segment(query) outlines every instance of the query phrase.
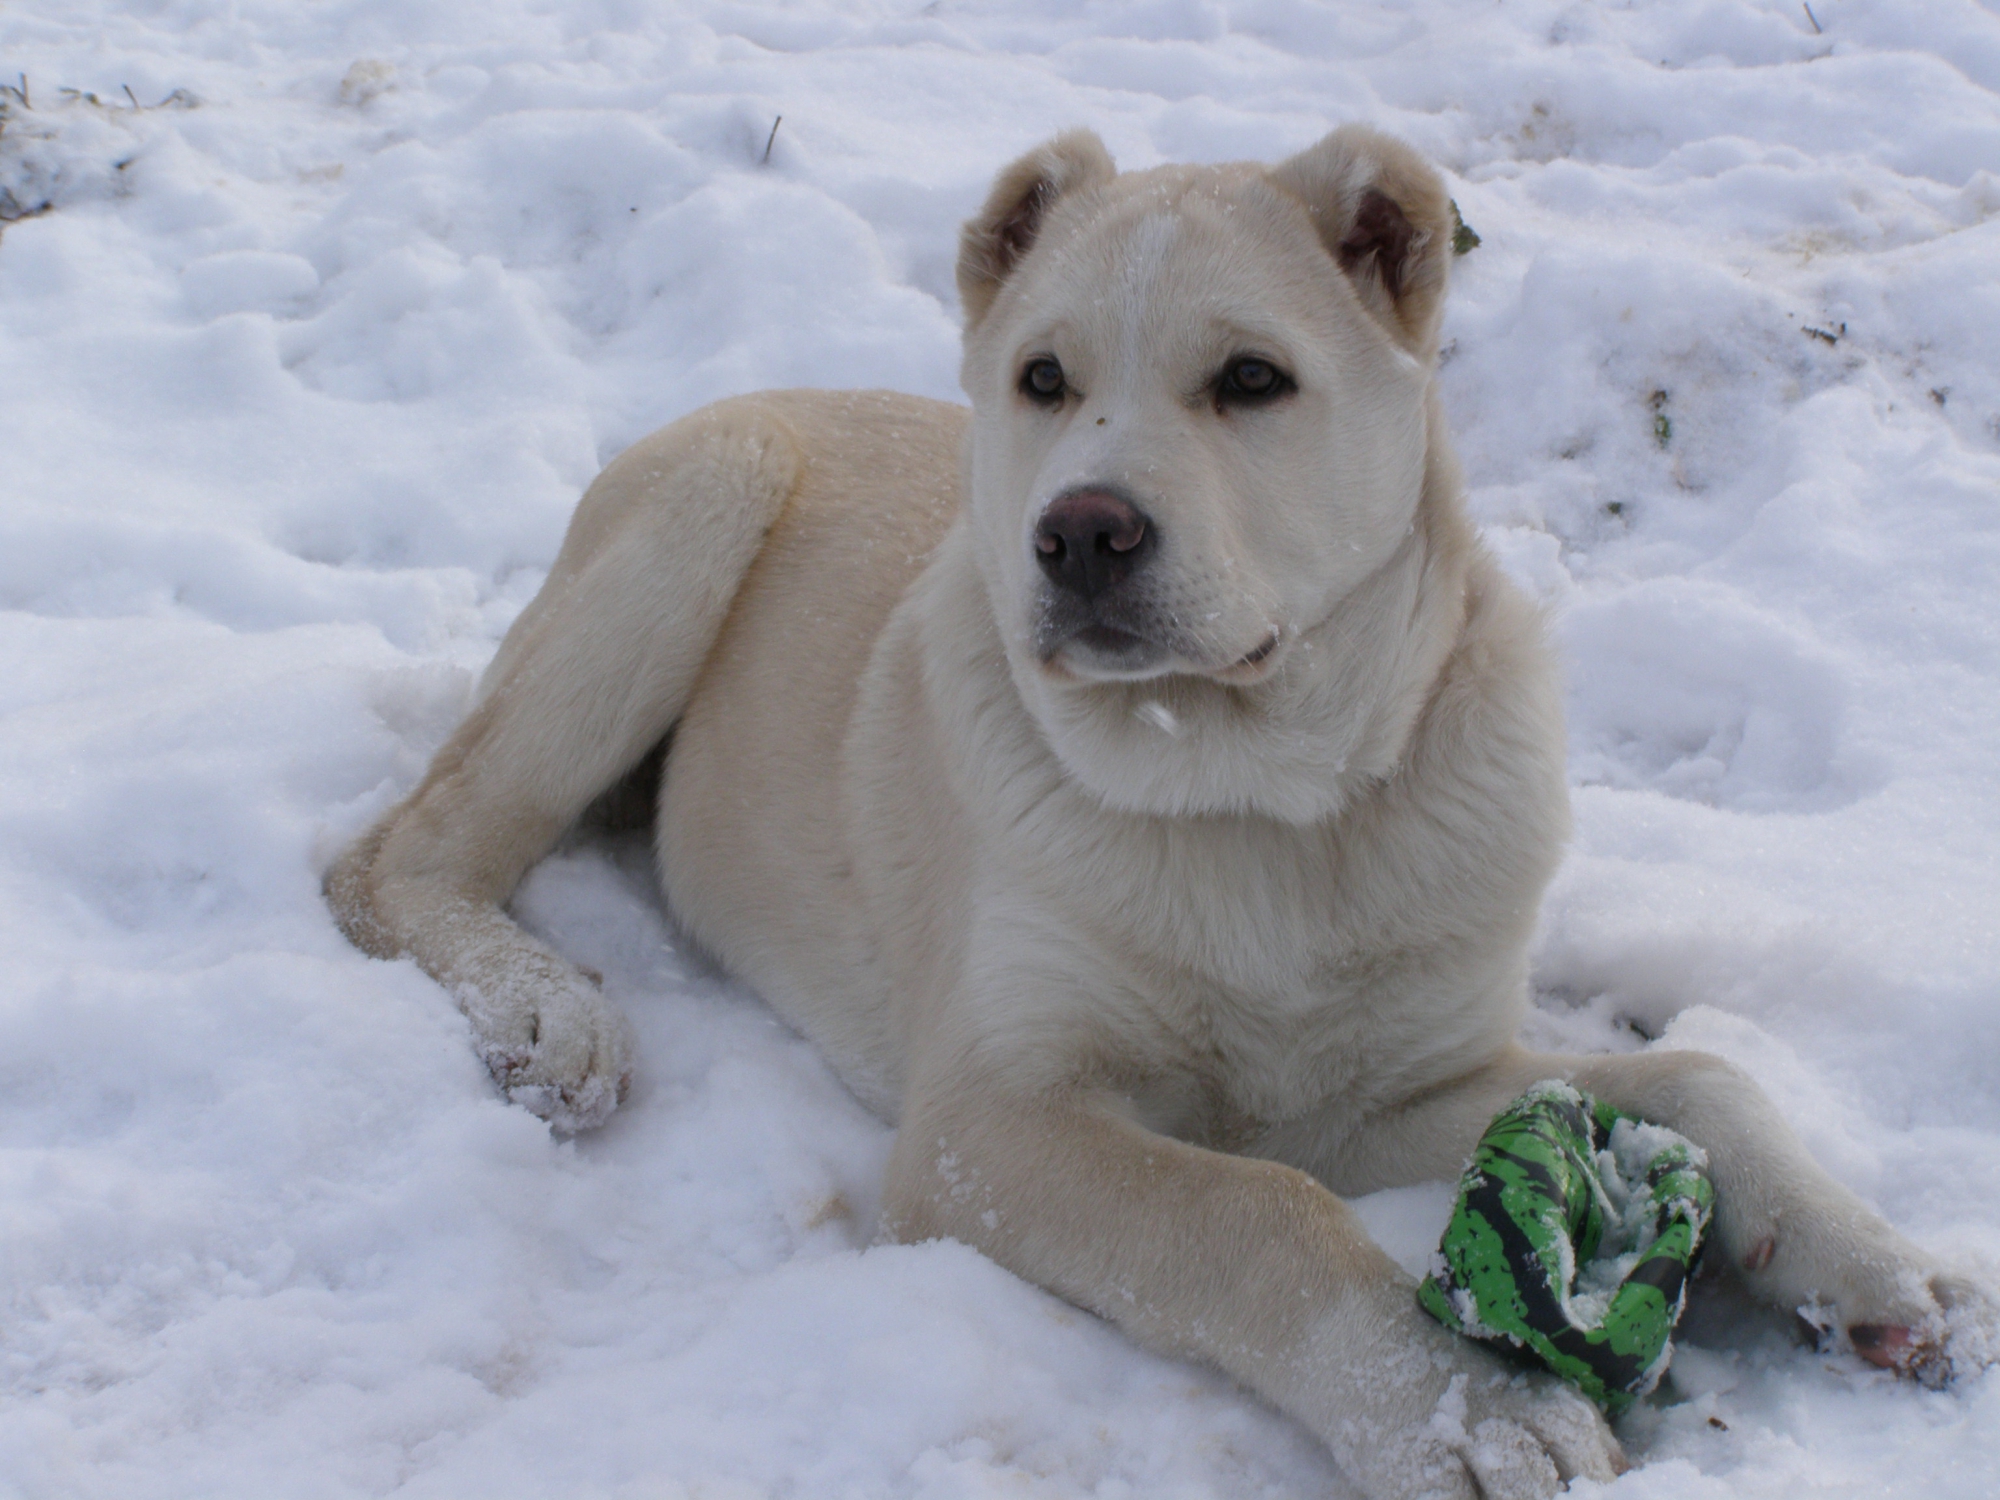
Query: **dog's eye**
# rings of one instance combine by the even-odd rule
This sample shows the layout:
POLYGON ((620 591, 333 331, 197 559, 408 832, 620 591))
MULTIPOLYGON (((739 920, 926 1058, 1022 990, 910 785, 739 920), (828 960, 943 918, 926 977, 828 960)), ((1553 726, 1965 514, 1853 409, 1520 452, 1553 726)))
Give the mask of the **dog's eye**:
POLYGON ((1051 357, 1041 357, 1031 361, 1024 370, 1020 386, 1022 392, 1032 399, 1045 404, 1053 404, 1063 397, 1067 389, 1064 373, 1059 363, 1051 357))
POLYGON ((1216 388, 1218 402, 1248 404, 1267 402, 1295 388, 1293 382, 1270 361, 1254 357, 1236 359, 1223 371, 1216 388))

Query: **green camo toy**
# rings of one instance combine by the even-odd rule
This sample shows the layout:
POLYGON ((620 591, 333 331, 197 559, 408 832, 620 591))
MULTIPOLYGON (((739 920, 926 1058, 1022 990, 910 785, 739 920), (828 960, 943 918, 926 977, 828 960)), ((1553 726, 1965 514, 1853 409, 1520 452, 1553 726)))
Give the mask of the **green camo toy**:
POLYGON ((1558 1081, 1545 1081, 1516 1100, 1488 1127, 1461 1179, 1455 1209, 1418 1297, 1422 1306, 1451 1329, 1543 1366, 1575 1385, 1607 1412, 1615 1416, 1654 1388, 1670 1360, 1672 1332, 1684 1306, 1686 1283, 1712 1215, 1713 1195, 1703 1151, 1670 1130, 1634 1119, 1558 1081))

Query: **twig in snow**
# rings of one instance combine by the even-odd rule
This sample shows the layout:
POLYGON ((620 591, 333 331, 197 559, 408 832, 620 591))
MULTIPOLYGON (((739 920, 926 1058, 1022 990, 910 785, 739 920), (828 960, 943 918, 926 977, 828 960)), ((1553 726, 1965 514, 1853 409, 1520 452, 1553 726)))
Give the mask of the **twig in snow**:
MULTIPOLYGON (((137 97, 130 84, 120 85, 135 112, 170 108, 191 109, 201 107, 202 100, 186 88, 176 88, 155 106, 146 106, 137 97)), ((93 92, 63 85, 58 91, 62 101, 73 103, 83 103, 101 109, 109 109, 115 107, 93 92)), ((23 104, 27 106, 26 81, 23 74, 20 88, 0 84, 0 95, 11 94, 21 98, 23 104)))
POLYGON ((775 118, 762 155, 762 164, 768 165, 778 129, 782 121, 782 114, 775 118))
POLYGON ((1823 34, 1823 30, 1813 12, 1809 3, 1802 3, 1802 7, 1813 27, 1815 34, 1823 34))
POLYGON ((18 85, 0 84, 0 99, 10 95, 19 101, 23 108, 32 109, 28 83, 24 72, 19 75, 18 85))

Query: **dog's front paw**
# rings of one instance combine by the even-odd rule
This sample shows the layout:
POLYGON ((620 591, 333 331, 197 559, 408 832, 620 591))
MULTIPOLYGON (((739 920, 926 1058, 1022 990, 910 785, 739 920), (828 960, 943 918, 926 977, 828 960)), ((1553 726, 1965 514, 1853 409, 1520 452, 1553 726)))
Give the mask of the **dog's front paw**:
POLYGON ((1943 1273, 1930 1277, 1926 1285, 1935 1308, 1909 1322, 1851 1323, 1843 1331, 1855 1354, 1867 1362, 1915 1379, 1928 1387, 1939 1388, 1960 1377, 1976 1374, 2000 1361, 2000 1301, 1990 1289, 1969 1278, 1943 1273))
POLYGON ((633 1047, 627 1021, 592 982, 566 965, 534 964, 535 972, 509 976, 508 982, 463 990, 459 1000, 473 1026, 476 1049, 507 1097, 566 1133, 601 1126, 625 1097, 631 1081, 633 1047))
POLYGON ((1779 1306, 1791 1306, 1832 1345, 1848 1347, 1864 1361, 1935 1387, 2000 1361, 2000 1299, 1976 1281, 1940 1271, 1932 1259, 1859 1201, 1832 1185, 1812 1202, 1796 1202, 1737 1233, 1736 1262, 1751 1289, 1779 1306))
POLYGON ((1578 1476, 1608 1482, 1627 1466, 1621 1449, 1600 1412, 1575 1389, 1550 1376, 1515 1369, 1475 1344, 1445 1330, 1418 1311, 1411 1291, 1407 1310, 1395 1309, 1379 1322, 1376 1337, 1345 1338, 1344 1367, 1330 1383, 1327 1440, 1344 1469, 1372 1500, 1417 1500, 1423 1496, 1453 1500, 1545 1500, 1578 1476))
POLYGON ((1931 1280, 1931 1289, 1943 1312, 1945 1373, 1946 1379, 1972 1375, 2000 1364, 2000 1293, 1989 1283, 1955 1273, 1942 1273, 1931 1280))

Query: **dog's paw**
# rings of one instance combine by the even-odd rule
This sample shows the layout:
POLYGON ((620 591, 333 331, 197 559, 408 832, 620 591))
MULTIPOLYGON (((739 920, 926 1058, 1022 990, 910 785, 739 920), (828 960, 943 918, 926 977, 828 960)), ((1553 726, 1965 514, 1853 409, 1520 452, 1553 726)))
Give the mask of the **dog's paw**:
POLYGON ((1544 1500, 1578 1477, 1608 1482, 1627 1467, 1622 1450, 1599 1410, 1573 1388, 1552 1377, 1508 1366, 1487 1350, 1442 1328, 1416 1310, 1413 1295, 1408 1313, 1393 1316, 1373 1358, 1350 1367, 1334 1392, 1328 1440, 1343 1468, 1371 1500, 1417 1500, 1421 1497, 1477 1500, 1544 1500))
POLYGON ((460 993, 461 1004, 473 1026, 477 1051, 508 1098, 567 1134, 603 1125, 628 1092, 631 1078, 633 1049, 628 1023, 597 987, 577 971, 538 965, 532 981, 460 993))
POLYGON ((1795 1203, 1739 1237, 1748 1243, 1734 1257, 1751 1290, 1779 1306, 1794 1306, 1827 1347, 1848 1349, 1865 1361, 1935 1388, 2000 1361, 2000 1299, 1978 1281, 1940 1271, 1933 1259, 1860 1202, 1835 1189, 1808 1203, 1795 1203))
POLYGON ((1943 1312, 1945 1373, 1947 1379, 1977 1374, 2000 1363, 2000 1292, 1992 1284, 1955 1273, 1942 1273, 1932 1278, 1931 1289, 1943 1312))
POLYGON ((1868 1363, 1907 1376, 1928 1387, 1940 1388, 1959 1378, 1976 1374, 2000 1362, 2000 1301, 1990 1289, 1969 1278, 1941 1272, 1926 1283, 1934 1306, 1925 1316, 1907 1322, 1851 1323, 1842 1330, 1854 1354, 1868 1363))

